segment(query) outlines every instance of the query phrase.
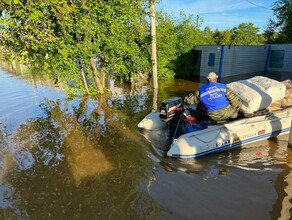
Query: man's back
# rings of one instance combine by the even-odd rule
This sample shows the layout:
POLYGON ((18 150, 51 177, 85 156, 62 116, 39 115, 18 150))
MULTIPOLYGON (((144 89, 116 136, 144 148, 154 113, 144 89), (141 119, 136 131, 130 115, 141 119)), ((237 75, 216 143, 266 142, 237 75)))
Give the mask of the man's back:
POLYGON ((226 85, 224 84, 219 83, 215 82, 209 82, 203 86, 199 88, 200 98, 200 100, 204 105, 206 109, 206 112, 210 112, 221 109, 227 106, 229 103, 228 99, 226 97, 226 85))

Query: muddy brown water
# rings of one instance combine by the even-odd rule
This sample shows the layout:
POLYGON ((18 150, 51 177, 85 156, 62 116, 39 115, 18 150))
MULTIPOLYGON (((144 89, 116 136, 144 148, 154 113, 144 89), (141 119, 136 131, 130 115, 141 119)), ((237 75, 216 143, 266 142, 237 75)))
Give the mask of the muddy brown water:
MULTIPOLYGON (((147 85, 123 86, 111 85, 111 97, 107 99, 101 98, 93 99, 67 98, 60 89, 52 84, 47 85, 33 76, 1 68, 0 74, 0 219, 245 219, 289 219, 291 215, 292 175, 292 150, 287 147, 288 135, 259 142, 228 151, 206 156, 196 159, 179 160, 166 157, 167 144, 165 132, 140 132, 135 125, 153 108, 152 92, 147 85)), ((185 95, 200 85, 190 81, 176 80, 172 82, 160 82, 160 90, 158 94, 158 103, 168 97, 185 95)))

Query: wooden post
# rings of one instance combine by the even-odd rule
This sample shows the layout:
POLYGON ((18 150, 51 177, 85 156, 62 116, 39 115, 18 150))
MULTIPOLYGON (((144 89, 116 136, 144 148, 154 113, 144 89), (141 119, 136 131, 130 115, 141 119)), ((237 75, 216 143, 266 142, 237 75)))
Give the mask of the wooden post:
POLYGON ((158 89, 156 88, 154 88, 153 95, 153 103, 152 112, 158 111, 157 110, 158 108, 157 107, 158 93, 158 89))
POLYGON ((288 147, 292 147, 292 117, 291 119, 291 123, 289 136, 288 143, 288 147))
POLYGON ((158 88, 158 84, 157 67, 157 60, 156 43, 156 30, 155 15, 155 11, 154 2, 156 1, 150 1, 150 11, 151 27, 152 45, 152 59, 153 81, 153 85, 154 89, 156 89, 158 88))

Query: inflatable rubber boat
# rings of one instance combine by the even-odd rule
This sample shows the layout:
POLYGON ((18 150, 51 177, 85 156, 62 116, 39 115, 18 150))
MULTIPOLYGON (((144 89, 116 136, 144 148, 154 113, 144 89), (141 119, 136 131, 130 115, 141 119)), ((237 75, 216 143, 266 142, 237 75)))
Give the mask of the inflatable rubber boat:
POLYGON ((213 153, 230 149, 276 136, 287 134, 290 132, 292 113, 292 106, 285 107, 274 111, 265 111, 260 115, 258 114, 248 118, 239 118, 233 121, 226 121, 221 124, 215 124, 205 119, 198 120, 198 113, 195 106, 184 106, 180 97, 173 97, 162 102, 159 111, 148 114, 137 126, 141 129, 151 130, 170 129, 170 139, 173 139, 166 156, 178 158, 194 158, 213 153), (186 114, 186 110, 190 111, 193 110, 196 114, 192 114, 194 120, 189 118, 189 113, 186 114), (178 130, 183 130, 179 132, 178 130))

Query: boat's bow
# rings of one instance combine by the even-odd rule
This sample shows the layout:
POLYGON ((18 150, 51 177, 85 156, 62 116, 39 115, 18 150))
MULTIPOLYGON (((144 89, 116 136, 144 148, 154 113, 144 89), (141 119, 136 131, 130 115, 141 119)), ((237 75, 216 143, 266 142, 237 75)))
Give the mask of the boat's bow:
POLYGON ((137 126, 139 127, 137 128, 148 130, 159 130, 165 128, 166 128, 166 124, 160 120, 159 116, 159 112, 153 112, 149 114, 144 118, 141 120, 137 126))

